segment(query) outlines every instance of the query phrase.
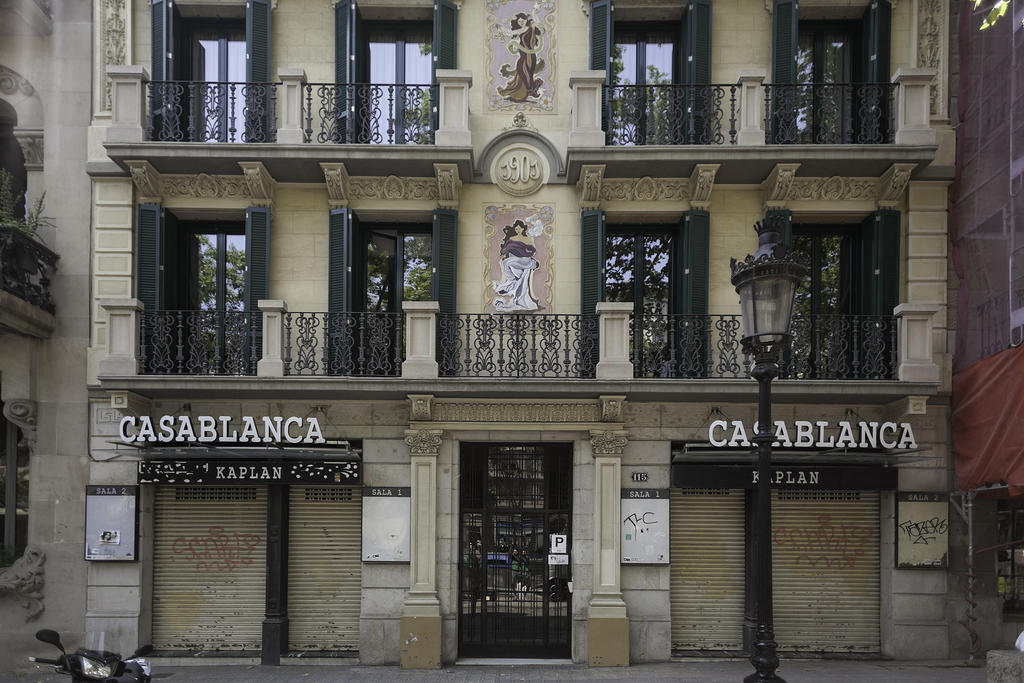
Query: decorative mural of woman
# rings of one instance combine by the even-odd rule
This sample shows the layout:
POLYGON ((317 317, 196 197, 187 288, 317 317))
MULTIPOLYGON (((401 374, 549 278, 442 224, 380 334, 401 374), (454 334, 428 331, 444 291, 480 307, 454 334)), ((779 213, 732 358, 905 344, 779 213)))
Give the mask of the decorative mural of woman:
POLYGON ((512 239, 518 236, 529 237, 536 237, 542 229, 537 220, 537 226, 529 226, 522 220, 517 219, 513 224, 504 228, 505 237, 500 248, 501 264, 503 281, 492 281, 492 288, 498 296, 494 298, 492 303, 495 310, 505 312, 538 310, 540 306, 532 292, 532 276, 540 265, 534 257, 537 248, 523 241, 512 239))
POLYGON ((537 98, 543 81, 535 75, 544 68, 545 61, 537 56, 543 45, 542 36, 544 29, 535 25, 533 16, 520 11, 511 20, 511 29, 506 47, 511 55, 519 55, 515 65, 503 64, 500 69, 500 74, 508 80, 505 86, 498 88, 498 94, 514 102, 524 102, 531 98, 537 98))

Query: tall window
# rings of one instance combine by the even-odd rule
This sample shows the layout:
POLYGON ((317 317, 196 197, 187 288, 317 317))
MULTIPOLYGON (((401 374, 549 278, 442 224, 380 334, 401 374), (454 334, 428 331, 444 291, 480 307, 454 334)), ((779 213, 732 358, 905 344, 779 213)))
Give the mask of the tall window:
POLYGON ((428 142, 431 122, 431 103, 429 87, 432 80, 432 27, 428 24, 367 24, 368 75, 370 83, 376 86, 388 86, 367 94, 369 108, 375 121, 383 128, 384 139, 373 142, 428 142))
POLYGON ((27 542, 27 533, 29 506, 29 453, 17 427, 0 416, 0 479, 0 511, 3 521, 0 531, 0 567, 9 565, 23 553, 27 542))
POLYGON ((796 60, 797 83, 805 87, 797 88, 798 108, 797 125, 801 135, 810 136, 808 141, 835 143, 850 140, 853 125, 853 106, 857 94, 853 89, 855 59, 859 58, 859 46, 854 38, 859 27, 858 23, 838 23, 800 22, 796 60))
POLYGON ((244 226, 232 223, 191 225, 190 241, 191 261, 194 265, 190 268, 192 281, 189 287, 193 308, 197 310, 244 311, 245 241, 244 226))
POLYGON ((671 233, 663 228, 643 228, 609 227, 605 248, 605 302, 632 302, 634 306, 634 316, 639 317, 645 314, 665 315, 670 312, 671 233))
POLYGON ((615 25, 614 45, 611 66, 611 82, 616 85, 662 85, 679 81, 676 71, 676 44, 675 37, 680 31, 671 23, 665 26, 626 25, 615 25))
POLYGON ((431 263, 432 239, 429 227, 403 227, 364 225, 365 263, 365 297, 363 304, 367 312, 383 312, 400 313, 402 301, 429 301, 431 294, 431 263))
POLYGON ((806 318, 813 315, 840 315, 852 313, 854 308, 852 294, 856 235, 854 226, 826 226, 819 228, 794 226, 792 250, 805 258, 811 267, 798 287, 794 307, 794 315, 806 318))
POLYGON ((248 94, 245 89, 246 73, 246 47, 244 23, 224 22, 216 24, 206 23, 186 23, 186 33, 190 56, 188 80, 196 81, 206 84, 197 87, 193 93, 191 105, 203 132, 200 139, 212 142, 222 142, 239 140, 246 129, 245 114, 248 94))
POLYGON ((676 131, 684 117, 678 91, 672 88, 648 86, 667 86, 678 81, 676 36, 679 27, 642 25, 616 25, 610 65, 610 83, 615 87, 609 104, 611 144, 624 145, 673 142, 677 138, 676 131))

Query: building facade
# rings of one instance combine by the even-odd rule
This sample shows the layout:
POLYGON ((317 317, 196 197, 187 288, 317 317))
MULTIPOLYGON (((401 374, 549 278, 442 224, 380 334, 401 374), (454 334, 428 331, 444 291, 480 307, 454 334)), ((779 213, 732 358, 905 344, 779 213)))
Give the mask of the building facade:
POLYGON ((747 555, 756 388, 749 378, 729 261, 755 250, 754 222, 780 220, 788 244, 813 266, 798 291, 793 348, 775 385, 776 455, 774 518, 776 632, 782 653, 859 654, 912 659, 954 657, 959 638, 946 614, 957 590, 949 565, 949 520, 929 514, 950 490, 947 192, 953 169, 953 131, 949 124, 948 8, 942 2, 735 0, 580 2, 369 0, 364 2, 115 0, 95 5, 94 99, 87 165, 92 187, 88 493, 96 503, 84 523, 89 597, 84 628, 106 628, 165 652, 258 657, 269 664, 297 654, 432 668, 461 657, 549 656, 598 666, 743 651, 750 635, 747 555), (138 515, 118 517, 103 495, 112 492, 138 515))

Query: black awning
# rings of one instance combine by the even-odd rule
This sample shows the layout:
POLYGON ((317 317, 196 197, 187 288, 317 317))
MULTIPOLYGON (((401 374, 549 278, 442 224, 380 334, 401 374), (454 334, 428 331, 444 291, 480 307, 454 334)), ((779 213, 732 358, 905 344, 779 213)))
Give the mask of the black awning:
MULTIPOLYGON (((831 489, 854 490, 895 490, 898 484, 898 471, 893 467, 812 464, 802 465, 772 463, 770 478, 772 488, 799 490, 818 490, 831 489)), ((671 476, 672 486, 676 488, 699 489, 754 489, 758 484, 757 467, 752 464, 720 464, 716 465, 673 462, 671 476)))

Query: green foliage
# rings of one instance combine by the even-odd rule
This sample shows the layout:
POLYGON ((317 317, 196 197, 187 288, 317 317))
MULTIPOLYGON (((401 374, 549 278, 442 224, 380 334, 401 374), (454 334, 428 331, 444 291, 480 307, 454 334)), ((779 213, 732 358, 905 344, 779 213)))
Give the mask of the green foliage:
MULTIPOLYGON (((980 26, 978 30, 985 30, 995 25, 1006 13, 1010 4, 1010 0, 997 0, 980 26)), ((977 10, 984 0, 973 0, 973 9, 977 10)), ((1021 24, 1024 25, 1024 20, 1021 24)))
MULTIPOLYGON (((196 237, 199 249, 198 302, 200 310, 212 310, 217 308, 217 284, 216 280, 217 266, 217 248, 210 234, 198 234, 196 237)), ((239 249, 229 236, 226 254, 225 288, 226 294, 225 311, 239 311, 244 309, 244 278, 246 261, 244 249, 239 249)))
POLYGON ((38 235, 39 228, 52 226, 51 220, 43 216, 45 196, 45 191, 33 205, 28 208, 27 215, 23 217, 16 214, 15 209, 25 196, 24 192, 16 194, 13 189, 13 175, 5 169, 0 169, 0 227, 11 227, 19 230, 38 240, 42 238, 38 235))

